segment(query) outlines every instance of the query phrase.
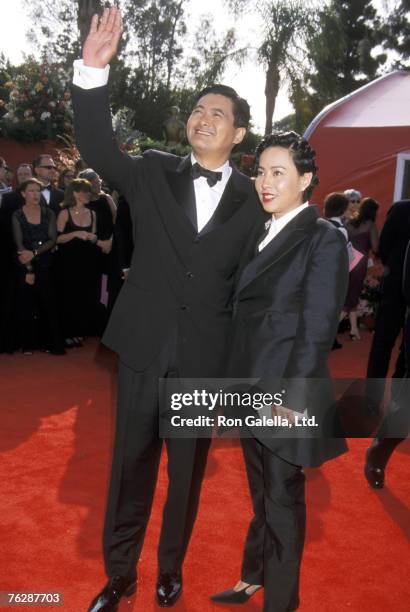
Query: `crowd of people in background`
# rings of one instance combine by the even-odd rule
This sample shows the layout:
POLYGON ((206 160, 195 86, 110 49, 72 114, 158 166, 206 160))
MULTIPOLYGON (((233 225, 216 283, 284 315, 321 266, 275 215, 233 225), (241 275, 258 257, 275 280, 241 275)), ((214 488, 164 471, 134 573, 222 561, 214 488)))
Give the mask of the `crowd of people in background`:
MULTIPOLYGON (((16 187, 12 188, 11 173, 4 159, 0 157, 0 267, 4 281, 1 305, 0 351, 7 352, 21 350, 28 355, 37 349, 49 351, 54 354, 63 354, 67 348, 81 347, 85 336, 101 336, 109 312, 120 289, 132 253, 132 235, 130 215, 127 203, 117 193, 113 199, 108 186, 103 184, 98 174, 79 159, 75 165, 58 170, 53 157, 43 153, 32 163, 21 163, 15 170, 16 187)), ((330 193, 325 199, 323 209, 324 217, 339 229, 344 236, 349 254, 350 272, 349 287, 341 317, 341 330, 349 330, 351 340, 361 340, 357 310, 368 268, 378 256, 379 239, 376 221, 379 204, 373 198, 365 197, 356 189, 347 189, 343 192, 330 193)), ((334 348, 342 348, 341 344, 335 339, 334 348)))
POLYGON ((109 311, 118 293, 129 265, 132 249, 132 233, 128 205, 123 198, 117 199, 118 206, 96 172, 87 168, 81 159, 72 167, 63 168, 59 173, 52 155, 42 154, 31 163, 22 163, 15 170, 16 186, 12 189, 12 177, 5 160, 0 157, 0 268, 2 279, 2 290, 0 304, 0 351, 11 353, 18 350, 29 356, 37 349, 57 355, 65 354, 66 349, 81 347, 85 337, 102 335, 109 311))

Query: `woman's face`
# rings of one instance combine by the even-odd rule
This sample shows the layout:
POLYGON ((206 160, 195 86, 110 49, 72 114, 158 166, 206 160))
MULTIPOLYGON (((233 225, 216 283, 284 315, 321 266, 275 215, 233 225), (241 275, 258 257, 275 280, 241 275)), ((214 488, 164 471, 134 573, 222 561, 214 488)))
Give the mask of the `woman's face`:
POLYGON ((264 210, 278 218, 297 207, 303 203, 303 193, 310 183, 312 178, 312 173, 299 174, 295 165, 291 154, 288 149, 278 146, 274 146, 264 150, 260 157, 255 184, 256 190, 264 210))
POLYGON ((75 177, 75 176, 74 172, 69 171, 65 173, 63 177, 64 186, 67 187, 72 181, 75 177))
POLYGON ((102 182, 99 176, 97 174, 95 177, 90 180, 93 194, 98 194, 101 192, 101 188, 102 182))
POLYGON ((73 193, 75 201, 77 206, 83 206, 89 203, 91 198, 91 193, 88 191, 82 191, 76 192, 74 191, 73 193))
POLYGON ((23 192, 21 192, 26 204, 40 204, 41 192, 40 186, 34 183, 29 183, 23 192))
POLYGON ((356 219, 359 214, 360 205, 360 201, 359 199, 355 199, 353 200, 349 200, 349 204, 345 213, 344 216, 349 219, 356 219))

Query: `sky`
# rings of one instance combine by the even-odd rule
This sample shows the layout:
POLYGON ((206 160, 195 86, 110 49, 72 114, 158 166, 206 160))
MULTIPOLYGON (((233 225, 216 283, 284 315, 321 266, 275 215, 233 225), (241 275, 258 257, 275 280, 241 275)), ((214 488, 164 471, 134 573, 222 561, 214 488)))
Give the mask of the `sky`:
MULTIPOLYGON (((251 106, 253 123, 257 131, 263 132, 265 117, 264 75, 262 69, 254 59, 240 68, 232 65, 225 74, 224 83, 233 86, 239 94, 247 99, 251 106)), ((29 26, 28 20, 23 7, 23 0, 2 0, 2 24, 0 42, 0 49, 13 63, 17 63, 23 59, 23 53, 29 53, 33 51, 26 39, 26 32, 29 26)), ((189 12, 190 16, 187 20, 188 25, 197 23, 200 14, 205 4, 207 13, 212 15, 216 31, 226 29, 232 25, 233 20, 226 21, 226 11, 221 6, 221 0, 209 0, 205 2, 193 0, 189 12)), ((274 120, 278 120, 293 111, 288 99, 286 90, 282 90, 278 97, 274 120)), ((248 19, 239 34, 242 40, 252 40, 253 34, 256 28, 256 23, 248 19)))

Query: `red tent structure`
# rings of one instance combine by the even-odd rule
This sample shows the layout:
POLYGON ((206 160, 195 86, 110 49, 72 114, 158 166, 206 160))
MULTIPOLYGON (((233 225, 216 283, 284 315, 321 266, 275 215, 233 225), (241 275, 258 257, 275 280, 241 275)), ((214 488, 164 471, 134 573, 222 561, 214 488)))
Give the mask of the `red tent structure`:
POLYGON ((320 185, 314 192, 313 200, 321 206, 326 195, 330 192, 352 188, 360 190, 363 196, 371 196, 380 202, 379 224, 383 219, 393 201, 410 196, 410 72, 400 70, 388 74, 377 79, 326 107, 312 122, 305 132, 305 136, 316 151, 319 170, 320 185))

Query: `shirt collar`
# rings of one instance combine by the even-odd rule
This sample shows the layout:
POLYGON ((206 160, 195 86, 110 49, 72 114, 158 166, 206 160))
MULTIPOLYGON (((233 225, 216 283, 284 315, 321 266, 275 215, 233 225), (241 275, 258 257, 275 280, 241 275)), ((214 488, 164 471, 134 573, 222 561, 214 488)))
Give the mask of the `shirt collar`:
POLYGON ((309 202, 305 202, 294 209, 283 215, 277 219, 272 214, 272 228, 276 234, 282 229, 294 218, 303 210, 309 206, 309 202))
MULTIPOLYGON (((231 169, 230 164, 228 159, 223 165, 217 168, 213 169, 213 171, 218 172, 222 172, 222 181, 226 180, 230 175, 231 169)), ((200 164, 199 163, 196 159, 193 153, 191 153, 191 164, 193 165, 196 163, 200 164)))

